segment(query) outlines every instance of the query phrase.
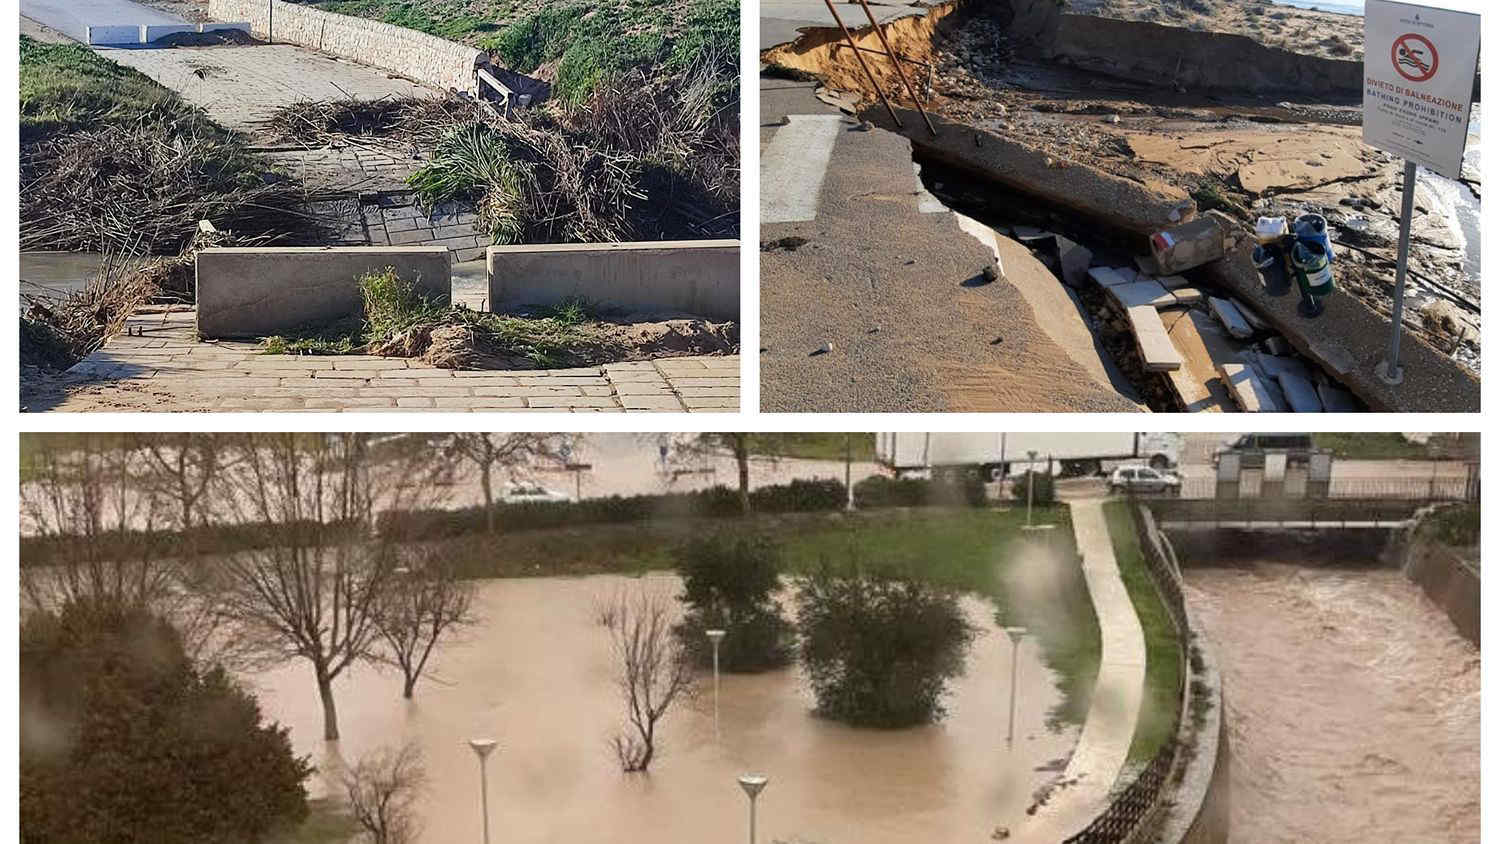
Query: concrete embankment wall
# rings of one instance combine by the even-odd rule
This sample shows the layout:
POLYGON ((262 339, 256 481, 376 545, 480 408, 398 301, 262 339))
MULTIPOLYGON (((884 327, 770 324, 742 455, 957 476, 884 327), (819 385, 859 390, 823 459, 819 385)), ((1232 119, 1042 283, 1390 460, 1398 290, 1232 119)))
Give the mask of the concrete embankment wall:
POLYGON ((445 90, 472 92, 475 86, 474 69, 489 61, 482 51, 417 31, 381 22, 328 12, 279 0, 253 0, 209 0, 208 13, 213 19, 250 22, 252 35, 282 43, 289 43, 322 51, 366 65, 390 71, 417 82, 445 90))
POLYGON ((1087 70, 1139 82, 1153 82, 1169 86, 1181 84, 1184 88, 1264 93, 1273 91, 1355 97, 1362 93, 1363 66, 1361 61, 1327 59, 1270 47, 1243 35, 1201 31, 1142 21, 1128 21, 1090 15, 1063 14, 1050 41, 1043 43, 1044 55, 1087 70))
POLYGON ((1464 560, 1454 549, 1418 533, 1408 544, 1402 559, 1402 569, 1408 578, 1421 587, 1428 597, 1444 610, 1461 635, 1476 646, 1480 645, 1481 616, 1480 577, 1478 571, 1464 560))
POLYGON ((428 247, 300 247, 278 248, 208 248, 196 254, 197 327, 200 338, 260 337, 283 333, 312 324, 330 322, 361 313, 362 297, 358 277, 392 267, 400 278, 415 282, 425 297, 449 299, 451 284, 451 256, 445 246, 428 247))
POLYGON ((708 240, 586 244, 536 244, 489 247, 488 254, 488 298, 492 310, 509 305, 551 305, 574 297, 609 308, 642 312, 678 312, 719 320, 738 320, 740 299, 739 241, 733 240, 708 240))

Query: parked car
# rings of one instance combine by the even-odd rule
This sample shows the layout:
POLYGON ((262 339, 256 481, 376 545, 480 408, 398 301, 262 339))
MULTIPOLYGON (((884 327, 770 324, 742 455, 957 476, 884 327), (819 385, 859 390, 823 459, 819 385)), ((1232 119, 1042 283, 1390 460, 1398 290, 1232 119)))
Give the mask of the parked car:
POLYGON ((1285 454, 1289 464, 1305 463, 1316 450, 1311 433, 1248 433, 1226 439, 1216 451, 1213 462, 1216 467, 1222 455, 1229 453, 1239 454, 1241 468, 1263 468, 1267 454, 1285 454))
POLYGON ((1160 494, 1174 495, 1180 493, 1181 481, 1177 476, 1145 465, 1130 465, 1116 468, 1109 477, 1109 489, 1111 493, 1160 494))
POLYGON ((513 503, 535 501, 570 501, 571 497, 563 493, 548 489, 534 482, 522 481, 513 481, 507 483, 503 488, 499 499, 506 503, 513 503))

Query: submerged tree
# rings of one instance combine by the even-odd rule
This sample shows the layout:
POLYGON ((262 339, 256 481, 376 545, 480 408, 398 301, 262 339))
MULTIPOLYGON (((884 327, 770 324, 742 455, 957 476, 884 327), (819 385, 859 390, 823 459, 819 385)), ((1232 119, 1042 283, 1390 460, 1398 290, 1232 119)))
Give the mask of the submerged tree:
POLYGON ((458 577, 453 566, 425 555, 416 565, 397 569, 397 579, 378 606, 375 622, 383 644, 380 660, 396 664, 403 674, 403 698, 412 699, 415 687, 439 642, 458 628, 474 622, 470 612, 473 596, 473 584, 458 577))
POLYGON ((311 668, 323 708, 325 740, 340 738, 332 683, 348 666, 373 657, 381 640, 378 619, 400 575, 399 537, 375 533, 376 507, 405 508, 434 500, 438 492, 434 479, 440 463, 430 450, 419 450, 376 465, 369 458, 369 434, 258 433, 242 435, 233 444, 235 468, 225 473, 220 507, 249 538, 250 550, 225 556, 215 581, 204 585, 220 594, 221 611, 263 658, 271 661, 302 660, 311 668))
POLYGON ((679 698, 694 694, 694 672, 688 656, 671 632, 669 604, 663 597, 639 588, 635 593, 619 593, 613 610, 606 619, 618 665, 617 682, 624 699, 629 730, 616 736, 613 743, 616 756, 623 770, 628 772, 647 771, 656 754, 657 724, 679 698))
POLYGON ((384 748, 362 758, 342 779, 351 813, 371 844, 414 844, 419 838, 419 827, 415 804, 426 781, 419 748, 413 742, 396 749, 384 748))
POLYGON ((730 672, 752 672, 785 666, 791 659, 792 630, 776 603, 775 593, 779 586, 780 551, 767 537, 726 533, 689 539, 674 550, 675 567, 685 588, 679 599, 689 607, 682 622, 673 629, 698 666, 712 665, 713 650, 705 632, 711 628, 727 631, 719 652, 721 667, 730 672))
POLYGON ((943 714, 942 700, 949 679, 962 673, 966 650, 975 632, 964 616, 955 593, 894 571, 836 570, 825 566, 820 572, 801 581, 797 597, 802 658, 822 714, 858 726, 900 727, 930 722, 943 714))

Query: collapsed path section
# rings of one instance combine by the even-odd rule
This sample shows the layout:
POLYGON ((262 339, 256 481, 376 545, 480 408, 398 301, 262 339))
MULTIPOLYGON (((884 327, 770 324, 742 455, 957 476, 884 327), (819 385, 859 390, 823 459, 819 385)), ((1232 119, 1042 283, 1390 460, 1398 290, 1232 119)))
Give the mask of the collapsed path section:
POLYGON ((1145 634, 1119 571, 1101 499, 1083 499, 1070 503, 1071 519, 1085 577, 1099 625, 1101 642, 1101 658, 1090 708, 1073 754, 1061 778, 1062 785, 1022 830, 1022 841, 1059 842, 1082 830, 1108 807, 1111 789, 1124 766, 1136 727, 1142 701, 1146 662, 1145 634))

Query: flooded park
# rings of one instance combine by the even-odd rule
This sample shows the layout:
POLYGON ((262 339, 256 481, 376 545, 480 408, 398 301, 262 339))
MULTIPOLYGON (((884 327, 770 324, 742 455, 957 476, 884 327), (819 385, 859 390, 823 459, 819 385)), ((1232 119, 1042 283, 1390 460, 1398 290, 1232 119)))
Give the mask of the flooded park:
POLYGON ((480 622, 442 650, 410 703, 400 698, 400 673, 357 668, 336 683, 342 741, 323 743, 320 703, 310 671, 298 664, 247 677, 267 716, 289 726, 296 753, 309 755, 320 770, 309 791, 326 794, 344 765, 379 747, 415 742, 423 754, 429 781, 418 802, 423 841, 479 840, 481 779, 469 739, 489 736, 500 744, 488 763, 491 823, 506 842, 565 842, 737 840, 743 833, 747 801, 734 780, 747 771, 764 774, 771 780, 759 800, 761 840, 836 842, 985 841, 1002 819, 1018 817, 1071 751, 1077 728, 1048 729, 1047 720, 1060 695, 1030 640, 1020 643, 1014 745, 1007 740, 1012 647, 987 600, 964 598, 965 613, 980 632, 968 649, 963 675, 950 685, 946 718, 930 726, 891 730, 848 727, 814 715, 814 699, 799 668, 721 676, 719 738, 715 737, 712 678, 702 673, 694 700, 668 712, 661 724, 660 756, 647 773, 623 774, 608 743, 625 716, 608 635, 593 609, 621 589, 641 585, 670 597, 681 591, 675 575, 652 574, 639 578, 611 576, 483 580, 473 608, 480 622))
POLYGON ((1308 567, 1306 559, 1280 558, 1239 562, 1233 568, 1191 567, 1185 570, 1187 600, 1202 621, 1204 635, 1217 649, 1224 676, 1233 782, 1231 841, 1260 842, 1478 841, 1480 837, 1480 652, 1457 633, 1449 619, 1400 571, 1387 568, 1308 567))

